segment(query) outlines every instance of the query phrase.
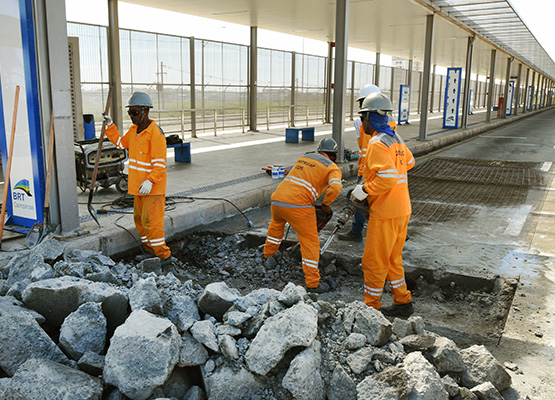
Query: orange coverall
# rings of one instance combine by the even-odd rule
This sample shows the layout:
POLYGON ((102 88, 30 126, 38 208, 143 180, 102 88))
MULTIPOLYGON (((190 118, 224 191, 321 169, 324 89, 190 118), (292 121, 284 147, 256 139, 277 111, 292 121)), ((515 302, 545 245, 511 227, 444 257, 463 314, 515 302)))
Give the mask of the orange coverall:
POLYGON ((143 248, 163 260, 167 259, 172 254, 165 242, 164 229, 165 197, 167 172, 166 167, 166 141, 164 136, 160 131, 153 119, 147 127, 137 135, 137 125, 133 124, 125 135, 121 136, 115 124, 110 125, 105 131, 108 139, 120 149, 129 149, 129 162, 128 193, 134 196, 134 221, 140 237, 143 248), (148 196, 139 194, 139 186, 147 179, 154 183, 148 196))
MULTIPOLYGON (((364 167, 366 163, 366 160, 368 144, 372 136, 367 134, 364 132, 360 118, 359 118, 355 120, 354 119, 353 123, 357 132, 357 141, 359 149, 358 174, 359 178, 363 176, 364 167)), ((395 121, 391 121, 387 123, 396 131, 397 126, 395 121)))
POLYGON ((365 246, 362 262, 362 267, 364 275, 364 292, 365 304, 380 310, 383 290, 386 279, 393 293, 394 304, 405 304, 411 302, 411 293, 407 289, 402 261, 402 251, 404 246, 411 209, 408 187, 407 171, 414 166, 414 157, 398 133, 392 136, 382 132, 373 132, 368 145, 366 162, 363 169, 364 183, 364 188, 368 195, 367 199, 370 207, 365 246))
POLYGON ((318 287, 320 278, 318 266, 320 245, 318 235, 314 202, 326 189, 323 205, 330 205, 338 196, 342 188, 342 173, 336 164, 330 160, 328 156, 322 153, 304 155, 296 162, 291 171, 271 196, 271 210, 272 216, 264 249, 264 256, 268 258, 276 253, 283 238, 285 225, 287 221, 297 234, 301 248, 302 260, 302 266, 305 276, 305 283, 308 288, 318 287))

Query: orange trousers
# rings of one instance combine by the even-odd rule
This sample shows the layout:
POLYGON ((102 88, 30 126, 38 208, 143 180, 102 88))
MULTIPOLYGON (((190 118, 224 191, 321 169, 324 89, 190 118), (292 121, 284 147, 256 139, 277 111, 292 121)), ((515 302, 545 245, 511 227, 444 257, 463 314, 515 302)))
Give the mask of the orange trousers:
POLYGON ((302 266, 305 277, 305 283, 308 288, 313 288, 318 287, 320 278, 319 269, 318 270, 320 244, 318 234, 316 220, 316 213, 314 207, 300 208, 293 208, 276 206, 272 205, 271 210, 272 215, 264 248, 264 256, 268 258, 276 253, 284 236, 285 224, 287 221, 297 234, 300 245, 302 257, 302 266))
POLYGON ((164 229, 165 195, 158 195, 134 196, 134 221, 140 237, 143 248, 148 252, 153 253, 159 258, 164 260, 171 256, 171 251, 165 242, 164 229))
POLYGON ((405 217, 390 219, 369 219, 367 229, 364 253, 362 259, 362 266, 364 277, 364 298, 367 305, 380 310, 381 304, 381 298, 386 279, 393 294, 394 304, 405 304, 411 302, 411 294, 407 287, 405 280, 405 274, 402 262, 402 253, 405 242, 410 215, 405 217))

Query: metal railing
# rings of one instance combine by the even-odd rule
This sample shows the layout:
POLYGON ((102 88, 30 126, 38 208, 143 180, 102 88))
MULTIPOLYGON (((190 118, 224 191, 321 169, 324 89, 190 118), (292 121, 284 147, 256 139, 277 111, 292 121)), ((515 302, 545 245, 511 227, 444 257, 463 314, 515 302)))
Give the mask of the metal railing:
MULTIPOLYGON (((300 105, 268 105, 266 109, 266 120, 267 130, 271 129, 270 128, 270 109, 275 108, 287 108, 287 124, 289 128, 295 125, 295 109, 304 107, 306 111, 305 112, 305 120, 307 127, 309 124, 309 111, 310 107, 315 107, 307 104, 306 104, 300 105)), ((325 117, 322 111, 322 122, 324 122, 325 117)))
MULTIPOLYGON (((204 108, 188 109, 166 110, 150 110, 151 115, 155 113, 161 117, 161 114, 179 114, 170 117, 166 117, 164 120, 158 119, 157 120, 159 126, 169 124, 170 127, 180 125, 181 139, 185 140, 186 122, 185 115, 187 112, 190 116, 190 124, 191 138, 197 138, 197 130, 196 126, 197 118, 197 114, 207 112, 214 113, 212 118, 213 124, 214 136, 217 136, 217 131, 218 127, 217 120, 219 111, 224 111, 239 110, 241 117, 241 127, 242 133, 245 133, 245 107, 232 107, 228 108, 204 108), (179 119, 179 122, 172 125, 167 121, 172 121, 172 117, 175 119, 179 119)), ((175 132, 176 131, 165 130, 165 133, 175 132)))

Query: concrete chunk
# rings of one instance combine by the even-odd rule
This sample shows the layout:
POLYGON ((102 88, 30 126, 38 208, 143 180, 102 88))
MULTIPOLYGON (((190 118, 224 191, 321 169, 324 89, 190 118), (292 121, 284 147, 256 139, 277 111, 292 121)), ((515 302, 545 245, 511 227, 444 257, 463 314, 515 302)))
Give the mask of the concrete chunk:
POLYGON ((484 382, 491 382, 500 393, 511 386, 511 377, 503 367, 483 345, 475 345, 461 351, 462 359, 466 367, 466 371, 462 373, 461 378, 462 385, 470 389, 484 382))
POLYGON ((158 315, 162 314, 162 300, 158 291, 155 279, 151 276, 146 279, 141 279, 135 283, 129 292, 129 301, 132 312, 137 311, 142 309, 154 314, 158 315))
POLYGON ((421 352, 413 352, 408 355, 403 362, 403 368, 411 378, 411 382, 415 383, 409 398, 416 400, 426 400, 430 399, 439 400, 449 400, 449 395, 445 389, 442 381, 439 375, 432 366, 424 357, 421 352))
POLYGON ((107 331, 107 325, 106 320, 98 303, 85 303, 67 317, 61 327, 60 332, 60 345, 74 360, 78 360, 87 352, 99 353, 104 350, 107 331))
POLYGON ((207 285, 200 297, 198 303, 200 309, 204 312, 214 317, 218 320, 221 321, 224 314, 233 304, 233 302, 241 296, 240 292, 236 289, 229 288, 225 282, 216 282, 207 285))
POLYGON ((435 341, 434 348, 429 353, 429 358, 439 373, 450 372, 463 372, 465 368, 460 351, 456 344, 450 339, 443 337, 438 337, 435 341))
POLYGON ((337 365, 334 370, 331 377, 328 388, 327 395, 328 400, 340 400, 357 399, 357 391, 355 382, 353 381, 341 365, 337 365))
POLYGON ((204 364, 208 359, 208 352, 200 342, 199 342, 192 336, 186 332, 182 334, 182 339, 179 359, 178 364, 179 367, 196 366, 204 364))
POLYGON ((321 376, 321 355, 320 351, 321 347, 320 342, 314 341, 312 345, 297 355, 291 363, 282 381, 282 386, 291 392, 296 400, 324 400, 326 396, 324 388, 324 383, 321 376))

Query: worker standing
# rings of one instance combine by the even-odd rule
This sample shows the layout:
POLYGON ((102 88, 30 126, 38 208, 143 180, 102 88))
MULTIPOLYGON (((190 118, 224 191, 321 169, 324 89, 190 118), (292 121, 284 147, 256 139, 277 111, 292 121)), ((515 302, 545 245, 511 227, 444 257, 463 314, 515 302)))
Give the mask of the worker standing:
MULTIPOLYGON (((357 142, 359 149, 358 173, 357 184, 362 182, 365 163, 366 159, 368 143, 371 137, 371 136, 364 133, 361 119, 359 117, 353 121, 357 137, 357 142)), ((367 220, 363 213, 360 209, 355 212, 351 228, 348 232, 338 235, 339 240, 347 241, 362 242, 362 233, 367 220)), ((359 104, 359 110, 362 106, 362 102, 369 94, 376 93, 382 93, 379 87, 373 84, 366 84, 360 89, 357 101, 359 104)), ((396 131, 396 124, 393 120, 387 123, 396 131)))
POLYGON ((329 284, 320 281, 319 267, 320 245, 317 226, 316 211, 314 203, 326 189, 321 210, 331 216, 330 204, 336 199, 342 188, 342 174, 335 162, 337 155, 337 144, 333 138, 324 138, 319 142, 317 153, 307 154, 298 159, 289 173, 271 196, 271 220, 264 249, 264 255, 266 259, 273 256, 277 251, 284 235, 285 223, 289 223, 298 235, 302 257, 302 266, 305 277, 305 283, 308 291, 322 293, 329 290, 329 284))
POLYGON ((136 92, 130 98, 127 106, 129 115, 133 124, 125 135, 121 136, 117 128, 109 116, 103 115, 107 126, 106 131, 107 138, 120 149, 129 149, 129 162, 128 193, 134 196, 134 220, 145 253, 136 257, 137 261, 152 257, 157 257, 161 259, 161 265, 168 265, 176 261, 165 241, 164 230, 165 197, 167 176, 166 165, 166 143, 165 136, 161 133, 154 120, 149 119, 149 111, 153 105, 150 97, 146 93, 136 92))
POLYGON ((361 116, 364 132, 371 137, 368 145, 366 161, 363 171, 364 182, 356 186, 351 195, 357 202, 367 200, 369 207, 369 217, 362 263, 364 278, 364 298, 367 305, 381 310, 384 315, 407 317, 413 313, 411 294, 407 288, 402 260, 402 253, 405 242, 411 207, 408 188, 407 171, 415 165, 413 156, 401 137, 387 124, 388 118, 387 113, 393 110, 391 100, 382 93, 373 93, 366 97, 359 112, 361 116), (381 298, 386 279, 393 294, 393 306, 381 308, 381 298))

